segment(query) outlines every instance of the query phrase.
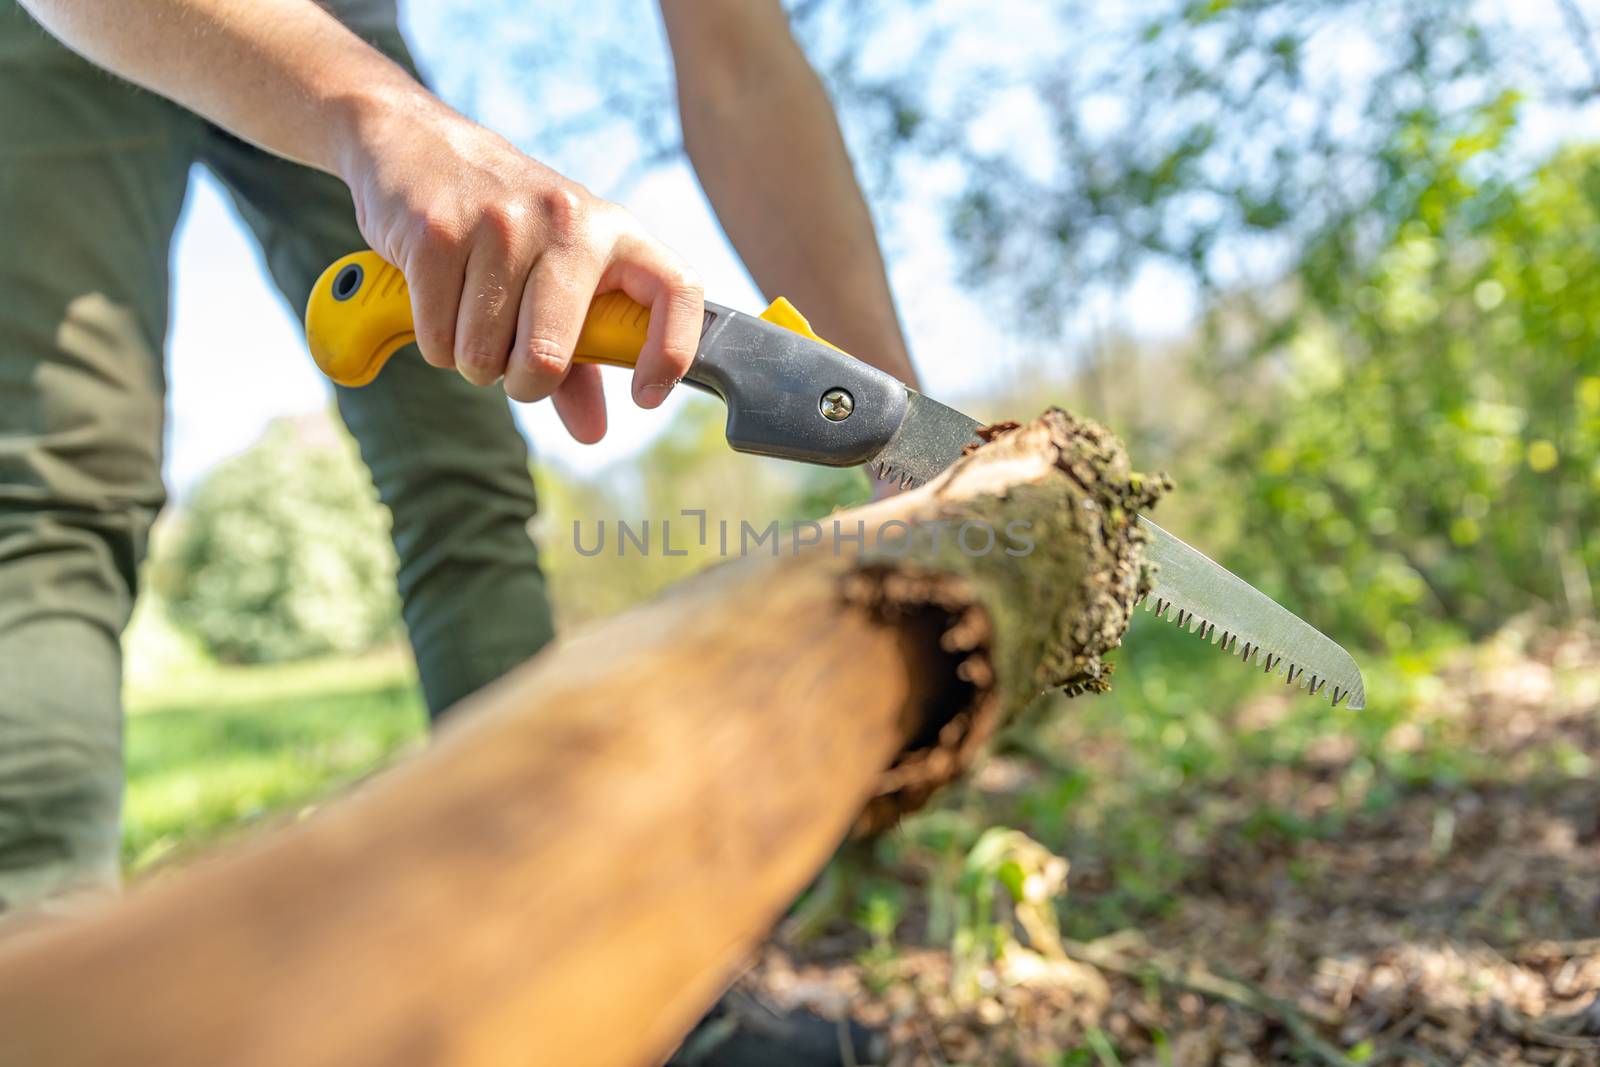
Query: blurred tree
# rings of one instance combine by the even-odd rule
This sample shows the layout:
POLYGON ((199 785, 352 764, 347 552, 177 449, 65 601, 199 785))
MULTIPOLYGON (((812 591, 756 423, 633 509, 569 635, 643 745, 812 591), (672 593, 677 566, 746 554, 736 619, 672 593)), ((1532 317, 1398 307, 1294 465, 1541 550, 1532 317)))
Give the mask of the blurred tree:
POLYGON ((266 662, 365 649, 399 634, 394 555, 388 535, 389 519, 349 438, 326 417, 276 421, 251 449, 218 465, 199 486, 178 519, 168 557, 157 562, 156 576, 173 620, 196 635, 215 657, 230 662, 266 662))
MULTIPOLYGON (((832 79, 855 109, 876 116, 877 148, 914 165, 954 161, 962 176, 950 204, 951 234, 969 280, 999 297, 1027 327, 1059 337, 1104 294, 1125 291, 1154 265, 1192 285, 1208 310, 1188 381, 1205 383, 1204 393, 1167 395, 1124 429, 1179 455, 1208 519, 1206 542, 1313 620, 1338 633, 1403 647, 1434 626, 1480 634, 1533 607, 1572 619, 1592 616, 1596 545, 1594 414, 1583 406, 1600 364, 1596 153, 1570 150, 1530 178, 1563 123, 1598 110, 1600 70, 1592 28, 1577 5, 1554 3, 1546 12, 1448 0, 1176 0, 1146 5, 1049 5, 1033 30, 1045 44, 1032 61, 1018 62, 1018 46, 975 60, 937 14, 921 20, 926 45, 916 65, 887 67, 873 57, 873 31, 897 23, 877 5, 818 0, 795 5, 804 32, 830 50, 832 79)), ((1105 392, 1105 369, 1089 359, 1081 384, 1105 392)), ((988 21, 1014 31, 1003 4, 988 21)), ((938 11, 972 22, 959 2, 938 11)))
MULTIPOLYGON (((1481 634, 1534 607, 1568 619, 1593 616, 1596 568, 1594 414, 1582 405, 1600 365, 1596 154, 1570 150, 1530 177, 1564 124, 1600 105, 1600 70, 1593 30, 1579 6, 1557 2, 1544 11, 1447 0, 1176 0, 1146 5, 1050 5, 1037 61, 1018 63, 1016 46, 975 62, 936 16, 924 26, 933 68, 966 70, 954 81, 875 63, 869 27, 891 23, 876 6, 816 0, 795 10, 818 21, 802 30, 825 42, 833 19, 833 83, 876 119, 877 144, 902 162, 954 161, 962 176, 950 206, 951 235, 969 280, 999 297, 1025 326, 1058 337, 1107 293, 1124 292, 1154 265, 1192 285, 1207 310, 1188 381, 1204 383, 1204 393, 1167 395, 1124 429, 1180 455, 1206 524, 1205 542, 1314 621, 1339 634, 1402 648, 1436 627, 1481 634)), ((1105 370, 1089 359, 1081 384, 1104 390, 1105 370)))
MULTIPOLYGON (((1405 203, 1404 136, 1420 127, 1449 127, 1515 87, 1537 100, 1554 122, 1600 100, 1600 46, 1582 9, 1564 0, 1515 5, 1479 0, 1169 0, 1104 4, 1000 0, 788 0, 791 24, 836 97, 858 161, 890 232, 930 191, 946 199, 951 235, 971 281, 1008 300, 1029 324, 1053 337, 1089 298, 1123 286, 1154 261, 1164 261, 1213 294, 1281 275, 1305 249, 1336 229, 1369 253, 1382 238, 1373 225, 1405 203)), ((597 0, 576 17, 530 24, 513 1, 444 4, 432 17, 443 30, 475 39, 491 24, 504 51, 439 71, 447 91, 471 108, 513 122, 513 136, 613 187, 680 152, 670 65, 657 38, 617 29, 654 24, 650 0, 597 0)))
POLYGON ((1567 149, 1525 181, 1510 183, 1483 177, 1475 163, 1511 124, 1514 105, 1509 100, 1485 112, 1476 127, 1442 145, 1415 144, 1410 209, 1389 243, 1360 269, 1303 279, 1294 316, 1247 373, 1262 385, 1226 428, 1218 473, 1206 497, 1234 528, 1233 552, 1323 624, 1403 648, 1421 629, 1442 621, 1482 635, 1515 613, 1539 607, 1560 620, 1594 617, 1594 577, 1600 570, 1600 256, 1600 150, 1567 149))

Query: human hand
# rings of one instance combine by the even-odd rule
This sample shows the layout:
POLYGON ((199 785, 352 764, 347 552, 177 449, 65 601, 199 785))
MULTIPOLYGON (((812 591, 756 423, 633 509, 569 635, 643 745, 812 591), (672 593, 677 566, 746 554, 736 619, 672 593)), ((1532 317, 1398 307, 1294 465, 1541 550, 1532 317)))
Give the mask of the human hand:
POLYGON ((403 114, 387 109, 359 116, 340 172, 353 193, 360 231, 374 250, 401 269, 409 283, 418 345, 428 364, 453 369, 477 385, 503 380, 508 397, 530 403, 550 396, 566 428, 577 440, 592 444, 606 432, 604 400, 597 366, 572 363, 573 350, 590 303, 598 293, 619 290, 651 310, 648 335, 633 374, 632 395, 639 407, 655 408, 684 375, 695 357, 703 321, 703 290, 687 263, 650 236, 632 215, 527 156, 499 136, 442 106, 423 104, 403 114))

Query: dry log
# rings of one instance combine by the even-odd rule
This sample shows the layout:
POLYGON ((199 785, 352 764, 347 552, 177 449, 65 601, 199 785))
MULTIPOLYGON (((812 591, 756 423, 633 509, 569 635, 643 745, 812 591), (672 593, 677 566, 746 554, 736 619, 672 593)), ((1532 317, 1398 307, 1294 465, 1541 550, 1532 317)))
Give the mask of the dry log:
POLYGON ((666 596, 557 645, 470 702, 428 750, 318 813, 139 891, 100 915, 27 939, 0 955, 0 1065, 323 1065, 466 1064, 644 1065, 664 1057, 853 825, 883 826, 968 765, 1001 718, 1050 686, 1103 687, 1100 655, 1120 639, 1140 580, 1133 512, 1153 500, 1109 433, 1056 411, 967 457, 929 487, 839 517, 848 532, 865 523, 866 551, 835 553, 828 543, 795 556, 751 558, 714 568, 666 596), (991 552, 971 554, 974 537, 923 537, 932 521, 948 536, 972 522, 1003 532, 991 552), (1008 554, 1007 523, 1034 543, 1029 555, 1008 554), (872 531, 911 522, 909 541, 878 542, 872 531))

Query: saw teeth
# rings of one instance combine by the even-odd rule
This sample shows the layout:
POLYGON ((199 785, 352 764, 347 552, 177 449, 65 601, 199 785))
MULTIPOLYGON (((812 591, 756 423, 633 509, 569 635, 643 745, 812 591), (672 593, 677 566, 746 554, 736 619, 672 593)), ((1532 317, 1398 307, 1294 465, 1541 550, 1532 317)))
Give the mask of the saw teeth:
POLYGON ((920 484, 913 474, 883 461, 875 461, 872 466, 878 480, 896 482, 902 490, 908 489, 920 484))
MULTIPOLYGON (((1285 685, 1305 690, 1311 695, 1321 695, 1329 686, 1328 679, 1312 674, 1303 666, 1286 661, 1286 657, 1245 640, 1232 631, 1221 630, 1214 624, 1152 592, 1140 598, 1138 604, 1159 618, 1172 622, 1189 633, 1196 634, 1227 653, 1238 656, 1242 664, 1259 667, 1266 675, 1283 674, 1285 685)), ((1334 686, 1329 695, 1335 708, 1351 694, 1349 690, 1334 686)))

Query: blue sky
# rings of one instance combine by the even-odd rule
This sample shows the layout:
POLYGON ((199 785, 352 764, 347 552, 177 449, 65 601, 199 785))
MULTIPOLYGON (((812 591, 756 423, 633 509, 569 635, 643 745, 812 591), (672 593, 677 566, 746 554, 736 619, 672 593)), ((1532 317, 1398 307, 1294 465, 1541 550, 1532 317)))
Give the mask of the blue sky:
MULTIPOLYGON (((213 463, 249 445, 273 417, 317 411, 329 403, 328 391, 303 349, 297 314, 267 282, 258 254, 217 184, 197 168, 173 251, 174 287, 169 353, 171 390, 167 464, 169 484, 181 496, 213 463)), ((883 234, 893 284, 913 351, 929 393, 954 401, 988 390, 1038 352, 958 283, 955 259, 945 237, 941 198, 952 176, 932 168, 910 173, 893 232, 883 234)), ((755 311, 765 304, 720 231, 689 169, 681 161, 665 165, 619 188, 615 180, 628 149, 605 137, 564 146, 545 160, 625 205, 698 268, 710 299, 755 311)), ((527 145, 527 88, 496 82, 517 78, 516 61, 491 63, 478 40, 461 37, 462 14, 477 19, 478 0, 419 0, 404 8, 406 29, 424 69, 436 74, 443 96, 461 104, 470 94, 478 118, 527 145)), ((640 412, 629 403, 625 375, 607 373, 611 432, 599 446, 581 446, 568 438, 546 403, 519 407, 519 418, 538 454, 583 475, 622 460, 666 427, 682 397, 653 412, 640 412)), ((502 58, 579 35, 637 34, 642 24, 660 41, 649 0, 599 0, 581 7, 504 1, 491 48, 502 58), (521 9, 540 11, 540 19, 520 18, 521 9)), ((1173 272, 1147 271, 1110 311, 1117 321, 1146 339, 1183 332, 1195 309, 1193 291, 1173 272)), ((937 10, 960 25, 988 30, 980 46, 990 60, 1037 53, 1052 43, 983 13, 1010 9, 1025 30, 1029 4, 993 5, 947 0, 937 10)), ((1524 132, 1533 146, 1548 146, 1570 136, 1600 137, 1600 108, 1590 107, 1581 130, 1535 108, 1525 115, 1524 132)), ((1490 0, 1510 21, 1561 30, 1554 0, 1490 0)), ((572 84, 541 92, 541 106, 591 106, 602 84, 599 70, 591 84, 572 84)), ((985 117, 997 136, 1020 139, 1028 121, 1027 101, 1018 99, 1014 115, 1002 109, 985 117)), ((664 59, 641 76, 661 78, 666 70, 664 59)))

